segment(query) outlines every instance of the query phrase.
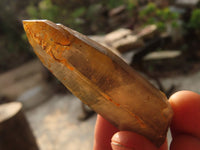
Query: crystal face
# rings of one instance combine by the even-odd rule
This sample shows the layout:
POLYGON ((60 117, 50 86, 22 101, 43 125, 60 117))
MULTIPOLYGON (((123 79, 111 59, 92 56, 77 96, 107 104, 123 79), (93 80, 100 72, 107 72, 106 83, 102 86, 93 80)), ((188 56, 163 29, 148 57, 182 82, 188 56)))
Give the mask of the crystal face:
POLYGON ((165 95, 150 84, 147 80, 142 77, 134 70, 122 60, 108 49, 102 46, 83 35, 71 29, 60 24, 56 24, 47 20, 25 20, 23 23, 28 39, 36 54, 45 66, 78 98, 114 125, 120 130, 124 130, 133 131, 144 136, 154 143, 156 146, 160 146, 165 140, 166 135, 173 113, 170 104, 169 104, 165 95))

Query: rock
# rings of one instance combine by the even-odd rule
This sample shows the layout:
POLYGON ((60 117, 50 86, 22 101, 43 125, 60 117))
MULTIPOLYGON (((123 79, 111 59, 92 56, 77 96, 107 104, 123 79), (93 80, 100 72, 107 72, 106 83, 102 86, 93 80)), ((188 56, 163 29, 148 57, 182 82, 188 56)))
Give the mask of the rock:
POLYGON ((99 43, 105 47, 109 49, 118 56, 122 58, 122 56, 120 52, 116 49, 114 47, 110 46, 107 44, 106 44, 105 40, 105 36, 99 35, 95 35, 93 36, 87 36, 90 38, 98 43, 99 43))
POLYGON ((158 29, 156 25, 154 24, 152 25, 148 25, 139 31, 137 34, 138 37, 144 39, 150 39, 154 37, 157 33, 158 29))
POLYGON ((108 18, 107 20, 109 25, 112 29, 115 28, 121 27, 125 27, 128 22, 130 22, 130 20, 128 12, 125 5, 121 5, 121 6, 111 9, 108 13, 108 18))
POLYGON ((129 29, 121 28, 119 29, 118 29, 112 32, 108 33, 105 37, 105 41, 109 46, 110 44, 111 43, 118 40, 123 38, 131 34, 133 32, 129 29))
POLYGON ((106 44, 120 51, 121 52, 126 52, 140 47, 144 46, 144 43, 143 38, 144 40, 149 39, 151 39, 156 36, 158 30, 156 25, 149 25, 135 32, 135 34, 135 36, 133 31, 128 29, 122 28, 121 28, 110 33, 105 36, 105 40, 106 44))
POLYGON ((121 5, 121 6, 114 8, 109 12, 109 17, 112 17, 118 15, 123 12, 124 12, 126 8, 125 5, 121 5))
POLYGON ((113 47, 117 49, 121 52, 126 52, 140 47, 144 46, 144 43, 142 39, 138 38, 138 36, 133 35, 130 35, 126 36, 126 37, 116 41, 110 44, 112 44, 112 48, 113 47))
POLYGON ((115 49, 119 50, 119 52, 125 52, 133 49, 136 48, 140 47, 144 45, 143 40, 141 40, 138 36, 134 35, 132 35, 132 31, 129 29, 121 28, 119 29, 114 31, 110 33, 105 36, 105 43, 109 46, 114 48, 115 49))
POLYGON ((198 0, 176 0, 175 3, 175 4, 183 6, 193 6, 198 5, 196 4, 200 1, 198 0))
POLYGON ((101 44, 104 44, 105 42, 105 35, 89 35, 88 37, 93 40, 101 44))
POLYGON ((177 57, 181 55, 181 51, 175 50, 171 51, 173 50, 166 50, 162 51, 152 52, 148 54, 144 57, 144 60, 151 60, 166 59, 172 59, 177 57))

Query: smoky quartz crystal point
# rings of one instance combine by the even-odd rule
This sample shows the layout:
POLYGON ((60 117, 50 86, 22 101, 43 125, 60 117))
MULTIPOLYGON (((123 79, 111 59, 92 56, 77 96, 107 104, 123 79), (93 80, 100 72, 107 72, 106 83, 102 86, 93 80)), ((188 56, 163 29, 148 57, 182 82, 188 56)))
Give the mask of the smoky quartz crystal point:
POLYGON ((23 23, 25 31, 29 41, 33 48, 35 53, 46 67, 77 97, 95 111, 101 115, 120 130, 132 131, 144 136, 152 142, 158 147, 164 143, 169 125, 173 115, 172 109, 165 95, 150 84, 147 80, 142 77, 133 69, 117 56, 108 49, 93 41, 86 36, 60 24, 56 24, 47 20, 24 20, 23 23))

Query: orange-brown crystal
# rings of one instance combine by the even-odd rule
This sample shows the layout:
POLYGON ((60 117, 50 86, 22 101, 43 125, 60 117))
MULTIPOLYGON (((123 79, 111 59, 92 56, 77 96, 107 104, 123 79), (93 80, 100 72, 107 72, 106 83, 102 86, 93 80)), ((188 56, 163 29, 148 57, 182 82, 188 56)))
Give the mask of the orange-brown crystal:
POLYGON ((144 136, 153 142, 155 145, 160 146, 165 140, 166 135, 173 113, 171 108, 164 94, 155 88, 122 60, 106 48, 91 40, 85 36, 71 29, 59 24, 55 24, 46 20, 30 20, 28 21, 23 21, 24 27, 30 43, 38 57, 49 70, 75 95, 97 112, 121 130, 127 130, 136 132, 144 136))

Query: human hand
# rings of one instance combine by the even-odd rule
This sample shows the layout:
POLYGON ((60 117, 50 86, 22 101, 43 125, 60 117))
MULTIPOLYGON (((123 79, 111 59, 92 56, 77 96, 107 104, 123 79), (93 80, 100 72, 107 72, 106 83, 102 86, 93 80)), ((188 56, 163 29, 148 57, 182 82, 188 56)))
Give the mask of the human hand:
MULTIPOLYGON (((200 95, 193 92, 187 91, 181 91, 172 95, 169 100, 174 112, 174 114, 171 125, 172 138, 173 138, 170 148, 172 150, 200 150, 200 95)), ((166 150, 168 149, 167 145, 167 141, 159 148, 156 147, 149 141, 144 137, 133 132, 125 131, 120 131, 100 116, 98 116, 95 131, 95 135, 94 150, 166 150)))

